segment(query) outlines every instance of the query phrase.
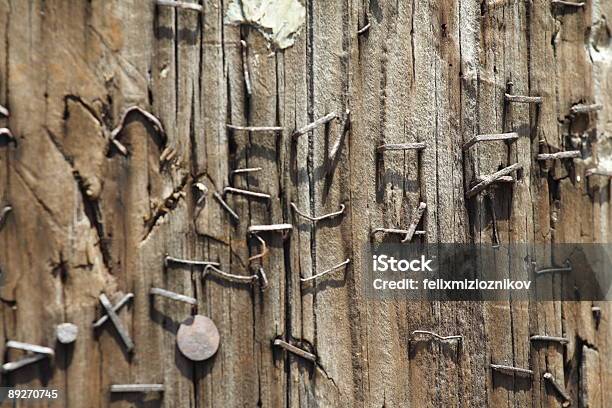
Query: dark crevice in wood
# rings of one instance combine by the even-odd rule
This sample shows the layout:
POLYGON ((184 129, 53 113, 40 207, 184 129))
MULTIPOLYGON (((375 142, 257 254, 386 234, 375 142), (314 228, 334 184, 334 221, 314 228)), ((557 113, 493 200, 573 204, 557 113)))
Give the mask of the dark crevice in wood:
POLYGON ((108 272, 112 274, 113 264, 112 266, 111 247, 112 241, 108 238, 105 230, 102 215, 98 201, 89 198, 82 180, 78 173, 75 173, 75 176, 83 204, 84 212, 95 231, 98 238, 99 247, 102 255, 103 262, 108 272))

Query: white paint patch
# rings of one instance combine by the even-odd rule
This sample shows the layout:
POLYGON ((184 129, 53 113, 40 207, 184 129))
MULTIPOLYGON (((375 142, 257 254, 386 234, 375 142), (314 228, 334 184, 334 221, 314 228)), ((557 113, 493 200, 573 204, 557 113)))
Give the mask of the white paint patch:
POLYGON ((304 6, 297 0, 233 0, 229 6, 225 19, 225 24, 248 24, 256 28, 268 41, 275 48, 284 49, 293 45, 297 34, 299 30, 304 23, 306 14, 304 6))
POLYGON ((597 167, 607 171, 612 171, 612 123, 608 109, 610 104, 605 102, 612 98, 612 78, 610 74, 612 71, 612 43, 606 18, 603 14, 602 6, 603 0, 594 0, 592 4, 592 25, 590 33, 590 37, 587 42, 586 46, 593 64, 593 76, 595 95, 594 103, 604 103, 604 111, 598 112, 597 117, 598 140, 596 145, 597 167))

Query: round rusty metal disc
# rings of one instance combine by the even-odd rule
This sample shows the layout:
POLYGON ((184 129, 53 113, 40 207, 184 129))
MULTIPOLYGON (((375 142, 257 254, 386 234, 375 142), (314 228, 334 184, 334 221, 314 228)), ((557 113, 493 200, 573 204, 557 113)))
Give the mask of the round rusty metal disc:
POLYGON ((218 349, 220 340, 220 336, 217 327, 211 319, 205 316, 200 315, 196 315, 188 318, 182 322, 178 330, 177 337, 177 345, 182 354, 187 358, 193 361, 202 361, 208 359, 214 355, 218 349))

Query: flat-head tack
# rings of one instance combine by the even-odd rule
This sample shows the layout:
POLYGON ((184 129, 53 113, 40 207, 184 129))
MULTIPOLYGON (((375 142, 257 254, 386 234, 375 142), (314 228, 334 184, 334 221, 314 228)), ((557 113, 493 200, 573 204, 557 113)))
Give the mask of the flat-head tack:
POLYGON ((73 343, 76 339, 78 335, 78 328, 75 324, 71 323, 63 323, 56 326, 56 337, 59 343, 64 344, 68 344, 73 343))

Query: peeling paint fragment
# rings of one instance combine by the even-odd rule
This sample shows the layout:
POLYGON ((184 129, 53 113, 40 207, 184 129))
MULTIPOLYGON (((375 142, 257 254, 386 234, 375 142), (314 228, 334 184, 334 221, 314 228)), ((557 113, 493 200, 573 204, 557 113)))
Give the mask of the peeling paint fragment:
POLYGON ((233 0, 229 6, 225 19, 225 24, 249 24, 255 28, 272 44, 274 48, 284 49, 294 45, 295 37, 305 20, 305 7, 296 0, 233 0))

